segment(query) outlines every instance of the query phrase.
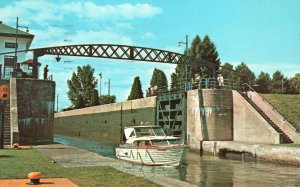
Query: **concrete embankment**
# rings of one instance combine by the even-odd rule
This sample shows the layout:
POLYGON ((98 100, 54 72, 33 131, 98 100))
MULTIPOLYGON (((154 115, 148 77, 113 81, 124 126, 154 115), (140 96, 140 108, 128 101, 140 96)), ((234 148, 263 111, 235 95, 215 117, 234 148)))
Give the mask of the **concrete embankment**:
POLYGON ((293 164, 299 164, 300 166, 300 148, 292 147, 288 147, 276 146, 265 144, 256 144, 244 142, 224 141, 203 141, 202 144, 202 148, 203 152, 205 152, 217 155, 225 155, 228 153, 239 153, 241 154, 246 153, 250 154, 257 159, 262 160, 278 162, 290 163, 293 164))
POLYGON ((57 163, 65 167, 78 167, 101 166, 109 166, 114 168, 120 171, 144 178, 160 185, 168 187, 177 187, 196 186, 183 181, 182 181, 151 173, 152 167, 138 167, 139 165, 130 164, 130 163, 115 159, 102 156, 92 152, 75 147, 65 145, 61 144, 52 144, 48 145, 44 145, 35 146, 33 147, 40 152, 53 160, 57 163))

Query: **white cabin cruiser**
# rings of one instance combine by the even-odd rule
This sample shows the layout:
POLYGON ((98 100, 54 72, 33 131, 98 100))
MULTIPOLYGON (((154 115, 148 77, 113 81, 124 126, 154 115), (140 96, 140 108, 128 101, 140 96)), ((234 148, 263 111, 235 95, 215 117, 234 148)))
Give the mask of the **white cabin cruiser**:
POLYGON ((127 127, 124 129, 124 133, 126 141, 124 144, 120 144, 119 147, 116 147, 116 158, 139 164, 157 166, 155 165, 178 166, 181 162, 185 154, 187 147, 183 142, 180 137, 168 136, 167 137, 161 126, 155 126, 148 125, 144 126, 137 126, 127 127))

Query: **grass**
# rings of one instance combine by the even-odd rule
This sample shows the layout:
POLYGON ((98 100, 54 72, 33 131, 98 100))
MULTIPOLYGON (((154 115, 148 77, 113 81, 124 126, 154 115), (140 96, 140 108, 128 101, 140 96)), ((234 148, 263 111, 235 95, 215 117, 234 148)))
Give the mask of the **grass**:
POLYGON ((52 160, 44 156, 36 150, 32 149, 24 150, 6 150, 0 149, 0 179, 23 178, 27 178, 28 173, 34 171, 38 171, 42 172, 42 176, 46 178, 64 177, 69 179, 79 186, 87 186, 91 187, 102 186, 112 186, 116 187, 120 186, 144 186, 146 187, 159 186, 151 181, 122 172, 110 167, 85 167, 65 168, 60 165, 56 163, 52 163, 52 160))
POLYGON ((300 144, 274 144, 274 146, 278 146, 287 147, 291 147, 300 148, 300 144))
POLYGON ((293 94, 295 95, 289 94, 263 94, 263 97, 288 121, 297 129, 300 129, 300 94, 293 94))

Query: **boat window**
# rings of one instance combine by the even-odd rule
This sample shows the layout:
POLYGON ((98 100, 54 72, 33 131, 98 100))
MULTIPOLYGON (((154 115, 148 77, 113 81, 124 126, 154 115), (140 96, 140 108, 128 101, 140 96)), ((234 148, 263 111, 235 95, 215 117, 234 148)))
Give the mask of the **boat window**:
POLYGON ((154 134, 157 136, 165 136, 165 133, 163 129, 161 128, 153 128, 154 134))
POLYGON ((136 135, 137 137, 146 136, 165 136, 165 133, 161 127, 157 128, 153 128, 151 127, 149 128, 137 128, 135 129, 136 135))
POLYGON ((152 145, 155 146, 168 145, 169 145, 167 140, 152 140, 152 145))
POLYGON ((150 141, 146 140, 148 141, 138 141, 137 144, 139 146, 147 146, 151 145, 150 141))
POLYGON ((134 130, 136 131, 136 133, 137 137, 146 136, 151 136, 151 131, 150 130, 152 129, 146 128, 141 128, 139 129, 134 130))
POLYGON ((172 139, 170 140, 169 138, 168 143, 169 141, 170 145, 183 145, 183 141, 180 139, 172 139))
POLYGON ((135 136, 135 135, 134 131, 132 131, 129 137, 131 137, 135 136))

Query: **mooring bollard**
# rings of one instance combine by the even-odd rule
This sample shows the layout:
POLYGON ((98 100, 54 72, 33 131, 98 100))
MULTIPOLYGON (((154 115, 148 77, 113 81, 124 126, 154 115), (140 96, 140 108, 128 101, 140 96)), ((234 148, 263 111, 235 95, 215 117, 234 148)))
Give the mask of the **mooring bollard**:
POLYGON ((31 172, 28 174, 28 178, 30 179, 30 182, 27 184, 32 185, 36 185, 40 184, 41 172, 31 172))
POLYGON ((14 143, 13 146, 14 150, 15 149, 19 148, 19 144, 18 143, 14 143))

